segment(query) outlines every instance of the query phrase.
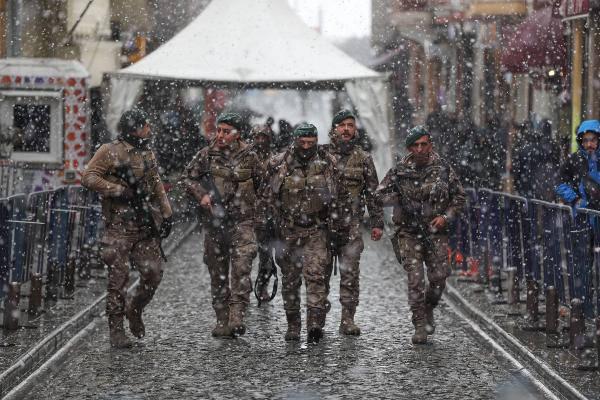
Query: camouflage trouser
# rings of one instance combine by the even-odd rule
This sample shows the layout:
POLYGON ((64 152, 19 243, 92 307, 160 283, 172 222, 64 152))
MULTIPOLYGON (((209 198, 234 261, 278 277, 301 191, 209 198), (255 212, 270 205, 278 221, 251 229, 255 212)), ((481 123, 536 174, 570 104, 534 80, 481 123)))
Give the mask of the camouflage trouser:
MULTIPOLYGON (((340 295, 339 300, 341 304, 351 307, 356 307, 359 302, 360 255, 364 249, 364 245, 360 229, 360 223, 356 223, 351 225, 351 227, 348 232, 342 235, 341 242, 337 248, 338 256, 338 264, 340 276, 340 295)), ((334 266, 334 261, 331 253, 330 255, 326 272, 326 280, 328 294, 330 287, 330 280, 334 266)))
POLYGON ((325 272, 328 256, 326 242, 326 231, 322 229, 302 230, 284 234, 281 247, 277 247, 276 259, 282 271, 282 293, 284 308, 287 312, 300 311, 300 290, 303 277, 306 286, 307 308, 325 309, 327 294, 325 272))
POLYGON ((129 261, 134 264, 140 275, 140 284, 136 287, 131 300, 131 305, 136 309, 142 311, 152 298, 162 278, 163 271, 158 239, 154 238, 148 239, 148 232, 144 231, 136 232, 128 232, 107 228, 101 241, 102 245, 102 259, 108 267, 108 277, 106 311, 108 316, 122 316, 124 311, 127 286, 129 279, 129 261))
POLYGON ((426 303, 436 307, 441 297, 446 284, 446 279, 450 273, 450 269, 447 259, 448 236, 444 235, 430 235, 431 243, 426 245, 420 235, 399 231, 392 240, 395 253, 398 260, 408 274, 408 302, 413 314, 413 321, 425 319, 425 307, 426 303), (426 266, 429 285, 425 289, 424 269, 423 262, 426 266))
POLYGON ((223 230, 215 229, 208 227, 205 232, 204 243, 204 261, 208 267, 211 280, 211 291, 213 308, 218 311, 228 305, 235 304, 249 305, 249 296, 252 290, 251 275, 252 262, 256 255, 257 251, 256 237, 252 221, 243 221, 223 230), (231 284, 230 281, 230 263, 231 265, 231 284))

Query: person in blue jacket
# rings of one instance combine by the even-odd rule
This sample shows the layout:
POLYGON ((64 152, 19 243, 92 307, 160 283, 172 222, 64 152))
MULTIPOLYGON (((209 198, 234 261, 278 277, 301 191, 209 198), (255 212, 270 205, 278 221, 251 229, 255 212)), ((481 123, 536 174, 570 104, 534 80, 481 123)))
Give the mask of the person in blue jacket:
POLYGON ((577 132, 578 151, 569 155, 564 163, 561 167, 559 176, 560 182, 556 188, 556 193, 563 202, 577 208, 587 208, 600 210, 600 174, 598 171, 599 155, 600 155, 599 149, 600 121, 596 120, 585 120, 580 125, 577 132))

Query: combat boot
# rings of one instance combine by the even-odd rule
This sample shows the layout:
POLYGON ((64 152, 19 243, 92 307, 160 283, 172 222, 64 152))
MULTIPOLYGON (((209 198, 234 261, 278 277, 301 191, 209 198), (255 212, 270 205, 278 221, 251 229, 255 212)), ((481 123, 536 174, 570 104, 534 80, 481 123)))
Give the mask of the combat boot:
POLYGON ((434 306, 428 303, 426 303, 425 311, 426 323, 425 328, 428 335, 433 335, 435 332, 435 328, 436 328, 435 324, 434 315, 434 306))
POLYGON ((139 339, 145 336, 145 327, 142 318, 142 314, 143 310, 135 307, 130 303, 126 306, 125 315, 129 322, 129 328, 132 334, 139 339))
POLYGON ((339 332, 344 335, 359 336, 361 332, 359 327, 355 324, 354 319, 355 312, 357 307, 351 306, 342 306, 342 316, 339 329, 339 332))
POLYGON ((300 341, 301 321, 301 315, 300 311, 293 311, 291 312, 286 312, 287 323, 288 325, 287 331, 285 335, 285 341, 300 341))
POLYGON ((217 317, 217 322, 211 333, 213 337, 232 337, 232 332, 228 325, 229 321, 229 307, 222 307, 224 308, 214 309, 217 317))
POLYGON ((119 349, 130 348, 132 345, 132 343, 126 334, 123 325, 123 319, 122 315, 117 316, 113 315, 109 317, 109 327, 110 343, 111 347, 119 349))
POLYGON ((244 317, 246 306, 240 303, 230 305, 229 320, 229 327, 233 335, 238 336, 244 335, 246 331, 246 326, 244 322, 244 317))
POLYGON ((308 308, 307 313, 307 343, 318 343, 323 335, 322 325, 324 322, 324 318, 325 310, 314 308, 308 308))
POLYGON ((414 321, 415 331, 415 332, 412 337, 412 343, 415 344, 425 344, 427 343, 427 339, 426 322, 425 320, 414 321))

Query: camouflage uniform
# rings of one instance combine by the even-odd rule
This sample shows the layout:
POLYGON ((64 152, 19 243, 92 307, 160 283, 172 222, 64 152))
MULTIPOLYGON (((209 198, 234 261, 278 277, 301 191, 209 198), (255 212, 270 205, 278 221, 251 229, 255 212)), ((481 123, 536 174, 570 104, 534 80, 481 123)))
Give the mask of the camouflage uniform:
POLYGON ((392 240, 396 256, 408 275, 408 301, 413 315, 412 320, 416 327, 425 325, 428 311, 432 313, 441 298, 450 269, 447 258, 448 226, 451 221, 458 216, 465 204, 464 190, 457 176, 450 166, 435 153, 431 153, 431 157, 428 164, 421 168, 416 168, 410 154, 402 159, 397 165, 388 172, 379 187, 378 192, 385 206, 393 206, 393 222, 398 228, 392 240), (429 224, 436 216, 443 216, 446 220, 445 228, 438 232, 432 232, 429 224), (427 277, 430 285, 425 286, 423 263, 427 265, 427 277))
MULTIPOLYGON (((360 228, 366 205, 369 213, 371 229, 375 228, 384 229, 382 204, 375 195, 379 183, 376 170, 371 156, 355 144, 345 151, 335 143, 327 147, 328 151, 336 158, 338 171, 341 178, 341 186, 344 190, 344 194, 340 195, 339 206, 341 217, 337 226, 331 226, 335 233, 332 237, 332 249, 338 257, 340 266, 340 302, 342 306, 342 323, 339 328, 346 332, 351 325, 357 335, 361 332, 353 321, 356 308, 359 302, 359 281, 360 271, 359 264, 364 245, 360 228)), ((333 258, 330 258, 327 273, 327 283, 328 289, 333 267, 333 258)))
POLYGON ((321 334, 320 321, 324 319, 327 299, 326 270, 328 260, 327 241, 327 227, 337 194, 337 171, 335 167, 335 159, 320 148, 312 158, 304 162, 300 162, 291 149, 272 158, 268 167, 265 195, 270 215, 274 217, 281 245, 276 252, 276 260, 282 271, 282 295, 288 323, 288 332, 285 340, 298 340, 300 328, 300 288, 303 277, 306 287, 307 301, 307 328, 310 340, 311 331, 318 327, 318 340, 321 334))
MULTIPOLYGON (((208 215, 204 240, 204 261, 208 267, 211 278, 212 303, 217 317, 217 328, 227 326, 236 327, 242 335, 245 331, 243 319, 248 303, 252 287, 250 274, 253 260, 257 252, 256 236, 254 229, 254 223, 256 216, 257 191, 262 173, 260 163, 256 155, 249 146, 238 141, 230 153, 221 152, 214 144, 201 150, 187 167, 181 181, 188 191, 199 203, 204 195, 210 194, 212 198, 216 198, 213 190, 216 189, 221 198, 224 216, 221 220, 208 215), (211 189, 202 178, 211 175, 216 188, 211 189)), ((213 200, 213 212, 218 207, 213 200)), ((218 336, 213 330, 213 335, 218 336)))
POLYGON ((134 208, 132 201, 122 198, 123 193, 133 180, 137 183, 138 196, 147 196, 148 204, 156 225, 160 225, 163 219, 170 218, 172 211, 159 175, 157 162, 154 153, 148 148, 138 148, 123 140, 119 139, 110 143, 102 145, 88 164, 83 174, 82 185, 103 195, 102 206, 105 231, 102 240, 102 259, 109 269, 106 309, 111 330, 122 330, 123 317, 126 312, 130 322, 130 327, 136 336, 143 336, 144 332, 134 332, 130 316, 132 311, 140 318, 144 308, 151 300, 162 278, 162 265, 160 249, 160 239, 153 234, 148 222, 144 223, 139 211, 134 208), (125 300, 129 273, 128 262, 134 264, 140 275, 140 282, 125 310, 125 300), (124 179, 119 170, 130 167, 135 176, 124 179))

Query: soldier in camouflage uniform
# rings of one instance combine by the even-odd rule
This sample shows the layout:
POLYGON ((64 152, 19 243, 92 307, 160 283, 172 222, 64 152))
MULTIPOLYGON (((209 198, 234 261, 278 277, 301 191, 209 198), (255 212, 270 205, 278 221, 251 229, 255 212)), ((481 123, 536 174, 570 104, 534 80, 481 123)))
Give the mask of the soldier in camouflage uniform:
POLYGON ((246 330, 244 319, 252 287, 250 278, 252 262, 257 252, 256 236, 254 229, 255 219, 260 218, 257 214, 257 191, 263 174, 258 157, 251 147, 240 140, 243 119, 237 113, 226 113, 218 116, 216 137, 211 145, 201 150, 187 167, 182 178, 182 183, 190 195, 194 197, 208 214, 204 240, 204 261, 208 267, 211 278, 212 303, 217 317, 217 323, 211 334, 215 337, 224 337, 244 334, 246 330))
POLYGON ((433 334, 435 330, 433 311, 441 298, 450 270, 447 257, 448 235, 448 224, 459 215, 465 204, 465 194, 459 179, 449 164, 433 151, 433 147, 429 133, 421 125, 410 130, 405 142, 409 154, 399 161, 387 174, 379 187, 378 192, 385 206, 393 206, 393 222, 398 228, 392 240, 397 259, 408 274, 408 299, 412 314, 412 321, 415 327, 415 332, 411 341, 416 344, 423 344, 427 342, 427 335, 433 334), (427 276, 429 284, 425 287, 423 262, 427 267, 427 276))
POLYGON ((372 158, 368 153, 361 149, 357 142, 356 116, 349 110, 342 110, 335 115, 332 122, 331 143, 328 147, 328 151, 336 158, 337 166, 344 190, 344 195, 340 195, 339 208, 341 213, 337 226, 330 226, 330 249, 332 253, 327 272, 328 288, 335 256, 339 259, 340 269, 340 302, 342 306, 342 315, 339 330, 344 335, 360 335, 360 328, 355 324, 354 319, 356 308, 359 302, 359 277, 360 273, 359 264, 364 245, 360 228, 366 204, 370 216, 371 240, 379 241, 383 233, 383 212, 381 204, 375 195, 379 182, 372 158))
POLYGON ((132 345, 123 328, 123 316, 128 317, 130 329, 134 336, 140 338, 145 335, 145 328, 141 317, 144 308, 151 300, 162 278, 162 268, 160 240, 170 233, 172 211, 159 175, 157 161, 149 146, 150 129, 146 115, 142 112, 134 109, 124 113, 119 123, 120 136, 113 142, 102 145, 88 164, 83 174, 82 185, 101 194, 105 230, 102 240, 102 259, 109 269, 106 312, 108 316, 111 346, 119 348, 128 347, 132 345), (129 276, 128 262, 134 263, 140 275, 140 283, 136 288, 132 297, 126 300, 126 293, 129 276))
POLYGON ((311 124, 302 123, 294 131, 294 143, 287 151, 272 158, 268 167, 267 178, 264 194, 267 206, 267 215, 275 220, 281 247, 277 249, 276 258, 282 272, 282 294, 288 325, 285 341, 299 341, 301 328, 300 291, 303 277, 306 286, 307 300, 307 339, 309 343, 318 342, 322 335, 322 322, 325 318, 327 297, 326 279, 325 275, 328 260, 327 241, 327 225, 335 215, 335 202, 338 190, 338 181, 334 158, 317 146, 317 129, 311 124))
MULTIPOLYGON (((255 226, 258 248, 259 265, 255 293, 258 299, 259 303, 269 302, 271 297, 268 291, 269 281, 272 274, 272 256, 270 252, 273 247, 276 238, 273 235, 273 225, 266 226, 258 221, 255 226)), ((269 125, 257 125, 251 130, 250 139, 252 142, 253 149, 257 155, 260 162, 262 170, 266 171, 269 160, 274 154, 272 148, 273 133, 269 125)))

